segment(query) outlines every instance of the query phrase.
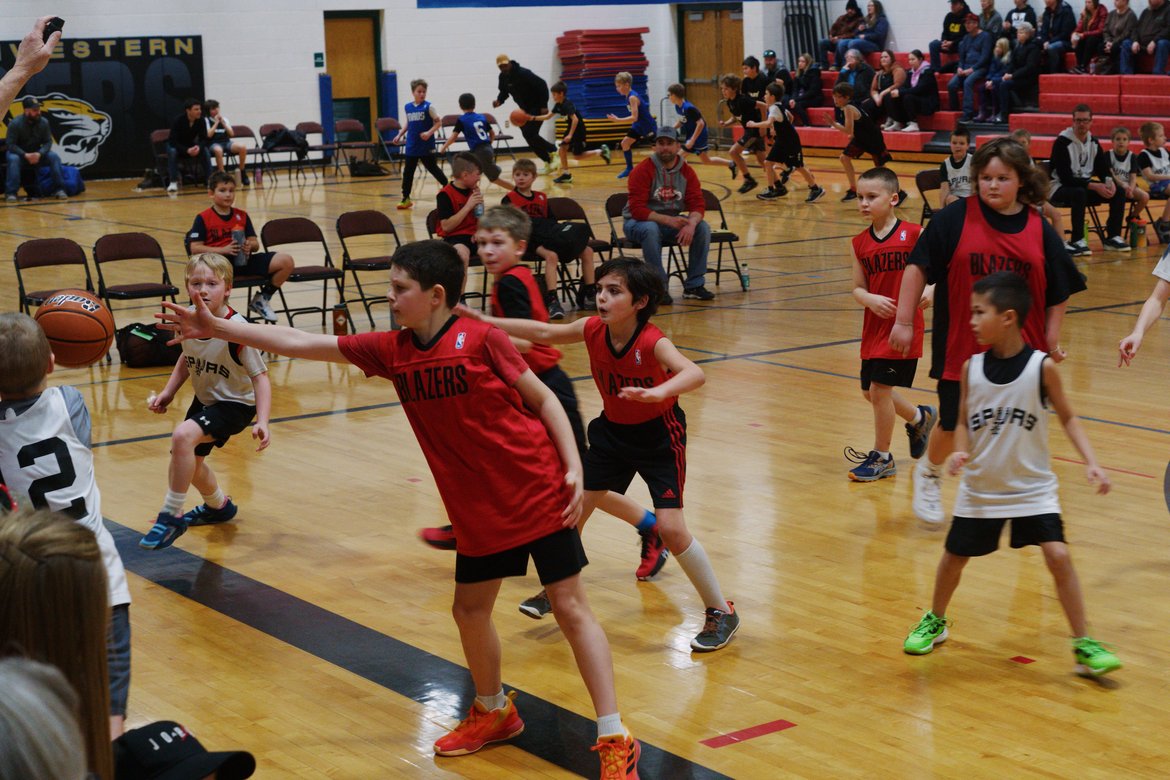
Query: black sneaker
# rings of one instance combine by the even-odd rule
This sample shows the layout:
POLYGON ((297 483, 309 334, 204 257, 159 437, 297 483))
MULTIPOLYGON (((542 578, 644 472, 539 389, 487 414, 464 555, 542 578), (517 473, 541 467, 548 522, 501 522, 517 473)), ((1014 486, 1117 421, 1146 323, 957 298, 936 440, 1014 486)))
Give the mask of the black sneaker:
POLYGON ((733 182, 738 176, 738 169, 736 164, 734 162, 727 164, 730 171, 733 182))
POLYGON ((714 299, 715 295, 705 288, 706 287, 701 285, 693 288, 684 288, 683 299, 689 299, 705 301, 710 301, 714 299))
POLYGON ((758 186, 758 182, 753 178, 745 176, 743 183, 738 189, 738 193, 745 194, 758 186))
POLYGON ((538 594, 522 602, 519 607, 519 611, 524 614, 535 619, 541 619, 547 614, 552 612, 552 606, 545 590, 543 589, 538 594))
POLYGON ((810 190, 805 202, 808 203, 812 203, 818 200, 825 195, 826 191, 820 186, 813 186, 810 190))
POLYGON ((668 306, 673 305, 673 300, 672 296, 668 293, 664 293, 659 300, 659 306, 668 306))
POLYGON ((565 312, 559 300, 554 293, 549 292, 545 296, 545 302, 550 320, 560 320, 565 318, 565 312))
POLYGON ((756 195, 756 199, 765 201, 772 200, 781 197, 781 193, 777 190, 771 187, 769 187, 762 192, 756 195))
POLYGON ((857 192, 853 189, 849 189, 841 199, 841 202, 847 202, 852 201, 857 199, 857 192))
POLYGON ((565 172, 553 179, 553 182, 557 184, 563 184, 572 183, 572 176, 569 172, 565 172))
POLYGON ((926 450, 930 434, 939 417, 937 411, 934 407, 927 405, 918 405, 918 410, 921 414, 921 420, 917 425, 909 423, 904 424, 909 441, 909 448, 911 459, 919 459, 926 450))
POLYGON ((224 505, 217 509, 213 509, 205 503, 198 506, 184 514, 182 518, 190 526, 212 525, 227 522, 234 518, 238 511, 238 507, 228 498, 224 505))
POLYGON ((245 171, 241 171, 241 186, 250 186, 251 182, 249 177, 245 171))
POLYGON ((728 602, 728 611, 711 608, 705 609, 705 621, 704 628, 691 642, 692 649, 697 652, 708 652, 718 650, 726 646, 731 640, 738 629, 740 620, 732 602, 728 602))

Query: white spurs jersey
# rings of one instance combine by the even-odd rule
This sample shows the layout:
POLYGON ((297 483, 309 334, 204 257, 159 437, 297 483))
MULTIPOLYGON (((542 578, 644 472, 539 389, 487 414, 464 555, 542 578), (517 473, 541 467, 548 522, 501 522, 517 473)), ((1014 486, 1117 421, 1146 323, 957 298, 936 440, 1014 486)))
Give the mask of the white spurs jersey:
POLYGON ((948 183, 950 195, 960 197, 968 197, 972 194, 971 167, 972 155, 968 153, 957 167, 953 165, 952 157, 948 156, 943 163, 943 172, 948 183))
POLYGON ((1132 151, 1127 151, 1124 157, 1119 157, 1116 151, 1112 151, 1109 155, 1112 175, 1121 182, 1132 183, 1134 174, 1133 167, 1135 155, 1132 151))
POLYGON ((65 398, 65 392, 78 393, 74 388, 49 387, 30 406, 17 413, 19 406, 7 405, 0 416, 0 481, 7 485, 21 505, 57 511, 74 519, 94 533, 103 557, 108 579, 109 601, 111 606, 127 604, 131 601, 123 565, 112 537, 102 522, 100 495, 95 479, 92 454, 87 441, 89 421, 88 414, 78 394, 76 407, 81 417, 75 422, 65 398), (79 433, 78 427, 85 427, 85 433, 79 433))
MULTIPOLYGON (((233 402, 255 406, 256 402, 252 378, 266 371, 266 365, 263 357, 259 351, 250 347, 243 347, 218 338, 187 340, 182 341, 183 358, 186 362, 194 392, 199 401, 205 406, 218 402, 233 402)), ((225 319, 243 322, 247 321, 242 315, 229 308, 225 319)))
POLYGON ((984 374, 984 353, 971 357, 967 375, 966 420, 970 441, 970 458, 964 467, 954 511, 955 516, 977 518, 1013 518, 1060 512, 1057 480, 1050 467, 1046 405, 1041 400, 1042 365, 1047 353, 1034 351, 1020 375, 1013 381, 1003 385, 991 383, 984 374))

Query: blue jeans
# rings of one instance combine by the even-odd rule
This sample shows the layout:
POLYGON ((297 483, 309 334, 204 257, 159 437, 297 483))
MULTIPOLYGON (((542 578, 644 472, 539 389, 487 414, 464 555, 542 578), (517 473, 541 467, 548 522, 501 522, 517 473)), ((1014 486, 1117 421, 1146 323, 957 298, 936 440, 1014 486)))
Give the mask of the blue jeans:
MULTIPOLYGON (((642 221, 627 219, 624 224, 624 232, 626 237, 639 243, 646 263, 653 266, 668 283, 668 278, 662 262, 662 249, 664 245, 675 243, 678 233, 676 229, 664 226, 652 221, 642 221)), ((700 221, 695 229, 692 242, 689 248, 687 278, 684 286, 687 290, 704 286, 710 240, 710 225, 705 221, 700 221)))
MULTIPOLYGON (((7 155, 6 196, 16 196, 21 186, 21 173, 24 167, 30 165, 22 155, 8 150, 7 155)), ((35 167, 42 167, 46 166, 50 168, 53 184, 53 190, 49 193, 42 193, 42 195, 51 195, 64 189, 60 158, 55 152, 49 151, 41 156, 35 167)))
MULTIPOLYGON (((1155 42, 1155 48, 1153 74, 1165 74, 1167 70, 1167 62, 1170 57, 1170 39, 1160 39, 1155 42)), ((1135 70, 1135 60, 1137 56, 1132 51, 1133 39, 1122 40, 1119 56, 1119 69, 1122 74, 1133 74, 1135 70)))
MULTIPOLYGON (((169 183, 174 183, 181 184, 181 179, 179 175, 179 158, 189 159, 185 149, 181 150, 169 144, 167 146, 169 183)), ((210 175, 211 167, 211 159, 209 150, 207 146, 201 145, 199 157, 202 159, 204 172, 205 177, 210 175)))
POLYGON ((838 42, 836 49, 836 62, 843 65, 845 58, 845 53, 850 49, 857 49, 863 56, 869 53, 877 52, 879 49, 878 45, 866 39, 857 38, 853 39, 843 39, 838 42))
POLYGON ((963 94, 962 107, 963 115, 969 118, 974 112, 974 92, 976 85, 986 82, 987 69, 976 69, 966 76, 954 75, 948 83, 948 91, 950 98, 950 110, 958 110, 959 106, 958 90, 962 88, 963 94))
POLYGON ((1045 52, 1047 73, 1060 73, 1064 72, 1064 55, 1069 49, 1069 45, 1062 41, 1056 41, 1048 43, 1048 48, 1045 52))

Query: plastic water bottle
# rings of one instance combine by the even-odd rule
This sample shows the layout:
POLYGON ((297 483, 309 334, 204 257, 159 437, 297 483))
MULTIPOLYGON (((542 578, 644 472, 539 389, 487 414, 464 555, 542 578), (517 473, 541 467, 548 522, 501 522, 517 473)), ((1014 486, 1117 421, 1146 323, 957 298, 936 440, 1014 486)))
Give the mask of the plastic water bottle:
POLYGON ((740 267, 742 276, 742 286, 745 291, 750 290, 750 278, 748 261, 745 259, 740 263, 740 267))
POLYGON ((474 207, 473 212, 474 216, 478 219, 483 217, 485 209, 483 204, 479 203, 474 207))

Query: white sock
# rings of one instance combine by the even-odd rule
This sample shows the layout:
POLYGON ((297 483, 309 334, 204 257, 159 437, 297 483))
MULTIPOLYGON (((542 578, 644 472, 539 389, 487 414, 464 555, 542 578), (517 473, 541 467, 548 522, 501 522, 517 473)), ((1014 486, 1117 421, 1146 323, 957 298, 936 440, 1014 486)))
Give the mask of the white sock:
POLYGON ((182 508, 186 497, 186 493, 178 493, 168 490, 163 505, 162 510, 174 516, 182 516, 182 508))
POLYGON ((705 550, 695 537, 691 545, 684 551, 676 556, 676 560, 700 596, 707 608, 714 608, 727 613, 730 608, 724 596, 705 550))
POLYGON ((608 736, 620 735, 624 737, 628 737, 629 733, 622 723, 619 712, 607 715, 597 717, 597 730, 599 739, 608 736))
POLYGON ((891 459, 891 453, 887 451, 876 451, 882 459, 884 461, 891 459))
POLYGON ((477 696, 476 701, 484 708, 489 711, 501 709, 507 705, 507 698, 502 689, 497 694, 490 696, 477 696))
POLYGON ((202 496, 206 505, 212 509, 220 509, 225 506, 227 499, 221 488, 217 488, 214 494, 206 494, 202 496))
POLYGON ((923 418, 921 407, 916 407, 915 414, 912 420, 909 421, 911 425, 917 425, 921 423, 923 418))

